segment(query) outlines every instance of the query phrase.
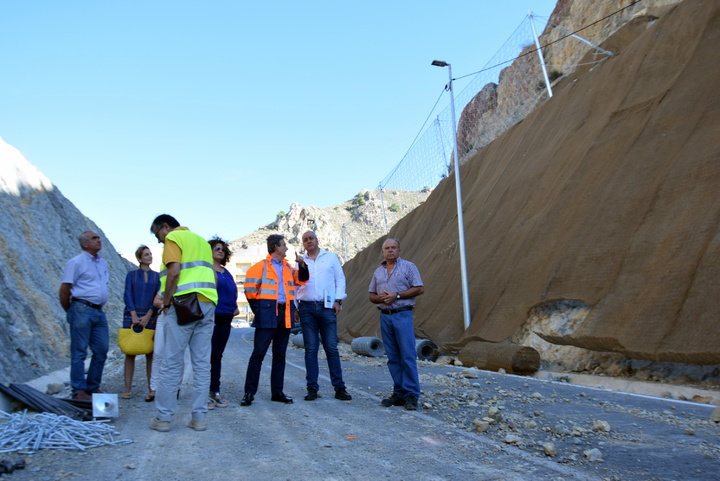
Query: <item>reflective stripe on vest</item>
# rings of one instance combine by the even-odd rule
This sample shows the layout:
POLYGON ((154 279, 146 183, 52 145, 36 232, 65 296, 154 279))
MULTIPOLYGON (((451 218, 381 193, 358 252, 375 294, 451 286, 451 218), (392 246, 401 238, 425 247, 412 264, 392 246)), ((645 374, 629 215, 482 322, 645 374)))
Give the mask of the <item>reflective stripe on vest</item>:
MULTIPOLYGON (((257 263, 251 268, 250 277, 245 278, 244 286, 245 295, 250 299, 268 299, 277 300, 278 296, 278 291, 277 287, 279 283, 276 277, 277 274, 274 268, 267 259, 257 263), (261 277, 257 277, 258 270, 256 266, 262 262, 262 270, 261 277), (270 274, 274 275, 271 279, 270 274)), ((287 301, 294 301, 295 291, 295 270, 285 262, 282 266, 283 277, 290 278, 283 282, 285 290, 287 301)))
MULTIPOLYGON (((273 289, 263 288, 266 286, 273 286, 278 284, 277 280, 268 278, 267 274, 268 270, 268 262, 263 260, 264 264, 262 278, 260 281, 260 289, 258 293, 260 295, 272 296, 275 298, 279 297, 277 289, 273 289)), ((288 300, 294 299, 295 292, 294 287, 294 280, 291 279, 285 282, 286 286, 285 291, 288 300)), ((282 266, 283 273, 285 273, 285 265, 282 266)), ((290 270, 291 276, 293 273, 292 268, 290 270)))
MULTIPOLYGON (((179 245, 182 254, 178 284, 174 295, 181 295, 196 292, 216 304, 218 300, 214 272, 212 268, 212 251, 206 241, 199 236, 185 229, 178 229, 170 232, 167 236, 169 240, 179 245)), ((161 275, 161 291, 165 290, 167 270, 163 264, 161 275)))
MULTIPOLYGON (((188 269, 188 268, 204 266, 212 269, 212 264, 205 261, 193 261, 187 262, 180 263, 180 269, 188 269)), ((160 277, 167 277, 167 269, 165 269, 160 272, 160 277)))
MULTIPOLYGON (((262 273, 262 277, 260 285, 259 295, 272 296, 276 299, 280 296, 277 289, 273 289, 265 288, 265 286, 272 285, 277 285, 278 281, 274 279, 269 279, 267 275, 269 262, 265 259, 262 273)), ((285 266, 281 265, 281 270, 284 274, 284 267, 285 266)))

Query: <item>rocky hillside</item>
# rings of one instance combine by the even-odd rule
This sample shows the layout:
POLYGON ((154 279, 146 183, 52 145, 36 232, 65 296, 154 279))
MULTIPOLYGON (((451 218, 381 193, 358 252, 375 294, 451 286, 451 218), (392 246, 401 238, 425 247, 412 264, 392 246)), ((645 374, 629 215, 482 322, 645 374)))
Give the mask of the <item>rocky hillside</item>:
MULTIPOLYGON (((666 362, 706 366, 699 376, 717 381, 720 361, 720 303, 720 202, 720 163, 719 71, 720 2, 687 1, 650 10, 637 3, 633 19, 599 44, 616 54, 591 69, 582 68, 558 81, 554 96, 466 161, 462 170, 472 324, 466 331, 463 324, 456 216, 442 215, 454 211, 453 179, 443 180, 424 204, 397 223, 389 235, 403 239, 403 255, 419 265, 427 287, 418 302, 416 332, 446 349, 461 349, 472 341, 514 342, 537 347, 544 362, 555 362, 577 370, 593 370, 610 355, 619 367, 616 373, 633 372, 632 362, 666 362), (562 346, 573 346, 569 357, 562 346)), ((367 283, 380 258, 380 240, 346 264, 349 298, 344 306, 342 338, 378 334, 377 313, 367 301, 367 283)), ((583 3, 594 8, 595 2, 561 2, 557 8, 583 3)))
POLYGON ((39 171, 26 160, 17 150, 0 139, 0 252, 0 325, 0 382, 23 382, 58 367, 66 367, 69 363, 69 337, 65 314, 59 303, 57 294, 65 262, 81 251, 76 237, 84 231, 91 230, 98 232, 103 239, 103 249, 100 254, 108 261, 111 278, 109 286, 109 301, 105 310, 111 324, 111 332, 118 328, 122 320, 124 280, 131 264, 121 258, 96 224, 86 217, 39 171))
POLYGON ((321 247, 337 254, 343 262, 347 261, 387 232, 399 220, 427 199, 431 192, 431 188, 416 192, 392 190, 379 191, 371 190, 363 190, 352 199, 344 203, 326 208, 320 208, 313 206, 304 207, 296 203, 292 204, 288 212, 278 216, 276 221, 248 235, 231 241, 232 251, 238 253, 257 245, 264 246, 267 235, 279 233, 286 236, 288 244, 296 248, 302 248, 301 236, 305 231, 314 230, 318 237, 321 247))
MULTIPOLYGON (((653 21, 680 0, 643 0, 638 2, 616 1, 593 2, 584 0, 559 0, 541 37, 541 45, 548 45, 543 51, 550 81, 556 83, 565 76, 571 75, 579 69, 586 71, 611 56, 617 54, 624 41, 621 35, 615 36, 616 32, 629 22, 644 24, 653 21), (604 44, 602 49, 597 49, 590 45, 604 44), (576 32, 578 37, 570 36, 576 32)), ((523 119, 547 98, 544 78, 535 51, 536 46, 532 44, 525 47, 514 63, 501 72, 499 82, 486 84, 463 110, 460 116, 458 130, 458 146, 462 162, 466 161, 510 127, 523 119)))

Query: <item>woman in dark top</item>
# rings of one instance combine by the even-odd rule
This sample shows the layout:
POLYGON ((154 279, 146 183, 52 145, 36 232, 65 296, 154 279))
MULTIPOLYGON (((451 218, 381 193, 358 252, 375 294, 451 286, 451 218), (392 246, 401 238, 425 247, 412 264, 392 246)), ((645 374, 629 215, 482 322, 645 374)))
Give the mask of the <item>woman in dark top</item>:
POLYGON ((220 396, 220 388, 221 364, 224 351, 231 332, 232 318, 240 312, 237 306, 238 288, 232 275, 224 267, 230 259, 232 254, 226 242, 216 237, 208 241, 212 248, 213 268, 215 272, 218 296, 218 301, 215 311, 215 322, 211 345, 211 378, 208 403, 209 410, 215 407, 223 408, 227 406, 227 401, 220 396))
MULTIPOLYGON (((153 300, 160 287, 159 273, 149 269, 153 259, 151 250, 146 246, 142 245, 136 250, 135 255, 139 263, 139 269, 128 272, 126 276, 124 297, 125 307, 123 323, 123 328, 129 328, 136 325, 149 329, 155 329, 155 323, 157 315, 157 311, 153 304, 153 300)), ((125 389, 121 397, 126 400, 132 398, 132 380, 134 375, 135 361, 135 355, 125 355, 124 374, 125 389)), ((154 399, 154 392, 150 388, 153 353, 148 353, 146 357, 146 369, 148 384, 148 396, 144 399, 149 402, 154 399)))

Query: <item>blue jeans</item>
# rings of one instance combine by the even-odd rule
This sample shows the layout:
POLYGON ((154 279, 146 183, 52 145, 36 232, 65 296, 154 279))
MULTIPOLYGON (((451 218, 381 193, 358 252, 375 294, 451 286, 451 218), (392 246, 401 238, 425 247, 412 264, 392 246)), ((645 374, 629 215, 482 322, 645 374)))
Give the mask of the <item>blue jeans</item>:
POLYGON ((70 376, 73 395, 83 390, 89 394, 99 390, 109 345, 109 333, 107 320, 103 310, 95 309, 79 302, 72 302, 66 316, 67 321, 70 327, 71 351, 71 365, 70 376), (85 363, 88 347, 92 353, 90 365, 85 377, 85 363))
POLYGON ((340 358, 337 346, 338 341, 337 332, 337 320, 333 308, 324 308, 322 303, 308 302, 300 302, 299 311, 304 343, 307 389, 319 390, 318 378, 319 372, 318 359, 319 343, 321 339, 325 351, 332 385, 336 391, 345 387, 342 377, 340 358))
POLYGON ((380 319, 382 338, 388 360, 387 364, 394 383, 394 393, 405 399, 409 395, 420 398, 420 388, 416 357, 415 340, 413 322, 413 310, 389 314, 380 313, 380 319))

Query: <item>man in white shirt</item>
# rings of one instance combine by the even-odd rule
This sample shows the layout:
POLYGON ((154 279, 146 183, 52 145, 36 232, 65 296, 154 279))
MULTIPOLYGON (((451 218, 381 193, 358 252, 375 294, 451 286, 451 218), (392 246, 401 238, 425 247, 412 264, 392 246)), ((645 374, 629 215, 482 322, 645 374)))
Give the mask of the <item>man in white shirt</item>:
POLYGON ((335 398, 349 402, 352 398, 347 391, 342 376, 342 371, 338 349, 337 324, 337 316, 341 310, 342 301, 346 296, 345 289, 346 281, 338 256, 319 248, 317 236, 311 231, 303 233, 302 240, 306 253, 303 258, 310 271, 309 281, 298 288, 297 297, 299 305, 299 316, 302 329, 305 352, 306 377, 308 394, 303 399, 310 401, 317 399, 319 390, 318 377, 319 372, 318 359, 319 342, 322 342, 326 355, 331 381, 335 391, 335 398))
POLYGON ((108 299, 107 286, 109 279, 108 263, 97 254, 102 248, 102 241, 97 233, 86 230, 78 239, 83 252, 69 260, 66 264, 59 291, 59 298, 61 305, 67 314, 67 321, 70 327, 71 345, 71 376, 72 398, 91 401, 93 392, 100 392, 100 385, 109 346, 109 334, 107 320, 102 308, 108 299), (85 376, 85 363, 88 348, 93 352, 89 368, 85 376))

